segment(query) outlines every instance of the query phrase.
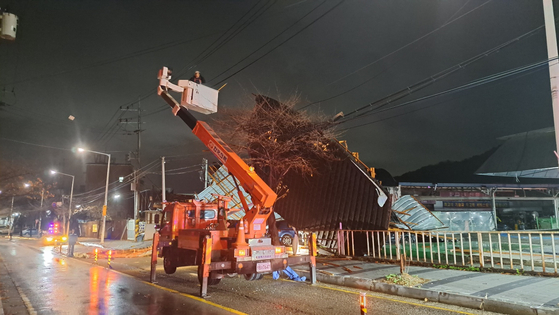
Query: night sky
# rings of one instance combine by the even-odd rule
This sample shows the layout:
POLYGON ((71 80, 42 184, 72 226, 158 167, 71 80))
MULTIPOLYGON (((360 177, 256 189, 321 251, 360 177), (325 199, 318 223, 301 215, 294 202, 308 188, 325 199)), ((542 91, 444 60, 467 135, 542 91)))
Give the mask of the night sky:
MULTIPOLYGON (((172 169, 201 163, 203 157, 215 160, 185 124, 173 115, 162 100, 156 96, 157 72, 163 66, 170 66, 186 80, 198 69, 208 81, 207 85, 220 88, 222 79, 229 84, 220 92, 220 107, 225 109, 252 105, 251 93, 261 93, 282 100, 295 93, 300 94, 302 106, 319 101, 305 109, 331 116, 341 111, 347 113, 393 93, 543 25, 542 2, 537 0, 369 1, 115 1, 0 1, 0 7, 7 6, 20 18, 16 42, 0 41, 0 101, 8 105, 0 107, 0 159, 27 161, 46 169, 53 167, 77 175, 78 183, 83 183, 84 162, 93 162, 93 155, 80 156, 69 151, 72 147, 81 146, 113 154, 117 163, 125 163, 125 153, 136 150, 136 136, 127 134, 138 128, 132 124, 118 124, 118 118, 136 120, 137 112, 118 110, 122 106, 137 109, 139 98, 142 114, 141 164, 145 165, 163 155, 175 159, 166 166, 172 169)), ((341 138, 370 166, 386 169, 394 175, 446 160, 460 160, 483 152, 499 144, 496 137, 553 126, 548 70, 543 67, 503 80, 371 115, 339 125, 347 130, 341 138)), ((452 88, 490 75, 547 59, 544 29, 532 36, 523 39, 397 102, 401 103, 452 88)), ((202 188, 197 172, 168 177, 168 185, 186 193, 202 188)), ((212 116, 195 115, 211 122, 212 116)))

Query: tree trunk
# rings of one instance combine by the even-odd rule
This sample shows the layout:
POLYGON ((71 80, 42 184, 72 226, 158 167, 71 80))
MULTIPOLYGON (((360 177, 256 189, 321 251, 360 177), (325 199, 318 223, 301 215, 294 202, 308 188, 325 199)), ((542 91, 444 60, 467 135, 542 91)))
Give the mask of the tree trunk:
MULTIPOLYGON (((273 208, 271 208, 271 212, 267 220, 269 234, 273 245, 277 246, 281 245, 279 238, 279 235, 278 230, 276 224, 275 212, 274 212, 273 208)), ((268 182, 267 184, 271 187, 275 187, 277 186, 272 184, 274 184, 273 175, 273 170, 274 169, 270 168, 268 176, 268 182)))
POLYGON ((278 230, 276 225, 276 221, 274 212, 273 210, 267 220, 270 236, 272 243, 272 244, 277 246, 281 245, 279 238, 279 235, 278 230))

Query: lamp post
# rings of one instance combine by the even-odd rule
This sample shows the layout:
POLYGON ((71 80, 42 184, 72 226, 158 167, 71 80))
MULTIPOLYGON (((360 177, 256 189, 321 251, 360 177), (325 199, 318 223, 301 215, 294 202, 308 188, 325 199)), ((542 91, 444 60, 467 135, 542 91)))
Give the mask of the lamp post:
MULTIPOLYGON (((10 222, 8 232, 10 241, 12 240, 13 230, 14 221, 13 218, 13 208, 15 195, 12 194, 11 205, 10 211, 9 222, 10 222)), ((26 188, 30 187, 30 184, 26 183, 24 185, 25 189, 26 188)))
POLYGON ((8 230, 10 242, 12 240, 13 222, 14 222, 13 217, 13 211, 14 197, 12 194, 11 204, 9 220, 9 228, 8 230))
POLYGON ((106 182, 105 193, 104 204, 102 214, 102 219, 101 232, 100 234, 101 238, 100 243, 103 244, 104 242, 105 233, 106 215, 107 209, 108 191, 109 181, 110 165, 111 155, 107 153, 98 152, 98 151, 87 150, 82 148, 77 148, 78 152, 89 152, 97 154, 104 155, 108 157, 107 168, 106 182))
POLYGON ((39 214, 39 219, 37 229, 37 235, 40 237, 42 237, 42 210, 44 198, 44 186, 42 189, 41 196, 41 200, 39 214))
MULTIPOLYGON (((69 202, 68 221, 63 223, 64 225, 65 232, 63 233, 67 234, 69 233, 70 221, 71 216, 72 212, 72 202, 73 196, 74 184, 75 176, 73 175, 68 174, 52 170, 51 169, 51 174, 58 174, 66 176, 72 177, 72 181, 70 198, 69 202)), ((66 221, 66 216, 64 216, 64 221, 66 221)))

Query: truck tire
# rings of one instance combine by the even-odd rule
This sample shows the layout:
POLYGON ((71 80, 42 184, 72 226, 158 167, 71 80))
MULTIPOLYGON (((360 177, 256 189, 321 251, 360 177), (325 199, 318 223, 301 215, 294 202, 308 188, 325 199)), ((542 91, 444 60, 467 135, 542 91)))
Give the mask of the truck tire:
MULTIPOLYGON (((208 285, 216 285, 220 283, 221 279, 222 278, 213 279, 210 277, 208 277, 208 285)), ((198 279, 200 284, 202 284, 202 279, 203 281, 202 274, 202 265, 199 265, 198 268, 198 279)))
POLYGON ((263 278, 264 274, 258 273, 252 273, 250 274, 244 274, 244 276, 247 281, 251 281, 260 280, 263 278))
POLYGON ((283 235, 280 241, 281 241, 282 244, 286 246, 292 246, 293 242, 293 238, 290 235, 286 234, 287 235, 283 235))
POLYGON ((165 255, 163 260, 164 270, 166 274, 172 274, 176 272, 177 267, 173 265, 173 264, 169 256, 167 255, 165 255))

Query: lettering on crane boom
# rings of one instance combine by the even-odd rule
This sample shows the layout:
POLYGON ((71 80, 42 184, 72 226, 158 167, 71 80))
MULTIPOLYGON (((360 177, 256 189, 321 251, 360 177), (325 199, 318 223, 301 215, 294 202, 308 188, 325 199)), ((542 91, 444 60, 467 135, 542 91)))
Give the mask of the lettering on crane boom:
POLYGON ((228 158, 226 154, 223 153, 217 145, 216 145, 210 140, 208 144, 208 146, 210 149, 219 160, 224 164, 226 164, 228 158))

